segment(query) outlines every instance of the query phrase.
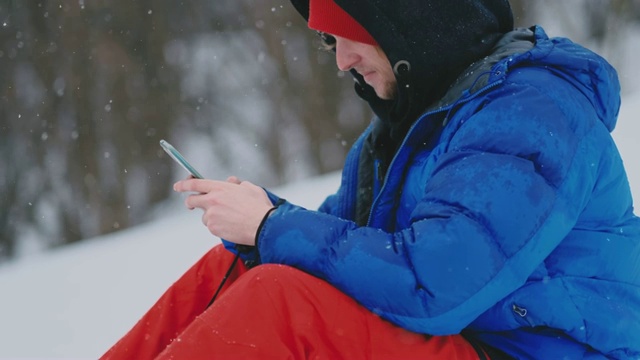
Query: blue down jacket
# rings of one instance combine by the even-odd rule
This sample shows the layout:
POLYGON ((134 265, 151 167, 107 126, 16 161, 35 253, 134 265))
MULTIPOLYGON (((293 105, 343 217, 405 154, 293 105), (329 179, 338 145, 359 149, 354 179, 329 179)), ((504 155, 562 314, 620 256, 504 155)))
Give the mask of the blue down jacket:
POLYGON ((633 214, 631 193, 621 158, 610 135, 615 125, 620 104, 619 84, 615 70, 601 57, 564 38, 549 39, 540 26, 520 31, 515 40, 470 69, 439 107, 428 110, 412 126, 396 154, 382 183, 378 184, 367 227, 353 223, 360 152, 369 128, 348 154, 339 191, 328 198, 318 211, 312 211, 284 202, 265 223, 258 237, 261 262, 287 264, 323 278, 380 316, 404 328, 431 335, 464 333, 518 358, 552 359, 561 358, 640 358, 640 219, 633 214))

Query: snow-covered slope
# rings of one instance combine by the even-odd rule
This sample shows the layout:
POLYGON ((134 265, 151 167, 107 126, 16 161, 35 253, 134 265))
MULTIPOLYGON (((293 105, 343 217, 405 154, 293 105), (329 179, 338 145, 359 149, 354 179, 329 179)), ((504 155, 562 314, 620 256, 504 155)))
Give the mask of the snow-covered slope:
MULTIPOLYGON (((219 240, 211 235, 202 224, 200 212, 180 208, 153 222, 128 230, 86 241, 54 251, 34 256, 0 267, 0 359, 28 357, 33 358, 78 358, 95 359, 120 338, 155 301, 186 269, 219 240)), ((316 208, 327 195, 337 191, 340 176, 336 173, 275 189, 275 193, 305 207, 316 208)))

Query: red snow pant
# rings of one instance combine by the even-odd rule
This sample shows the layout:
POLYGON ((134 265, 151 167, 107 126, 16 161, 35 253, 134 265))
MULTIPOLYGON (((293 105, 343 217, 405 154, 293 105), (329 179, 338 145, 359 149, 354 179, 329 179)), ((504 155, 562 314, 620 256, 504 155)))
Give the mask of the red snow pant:
POLYGON ((249 270, 239 260, 219 296, 208 309, 208 304, 235 256, 220 245, 213 248, 168 289, 157 302, 128 333, 103 355, 100 359, 183 359, 187 360, 206 359, 467 359, 480 358, 473 347, 460 335, 432 337, 407 331, 380 318, 326 282, 294 268, 282 265, 261 265, 249 270))

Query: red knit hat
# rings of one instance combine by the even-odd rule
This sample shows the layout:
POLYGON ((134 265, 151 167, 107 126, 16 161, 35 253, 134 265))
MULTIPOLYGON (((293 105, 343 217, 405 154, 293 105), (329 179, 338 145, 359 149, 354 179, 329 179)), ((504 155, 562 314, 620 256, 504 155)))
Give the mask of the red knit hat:
POLYGON ((371 45, 377 45, 377 43, 371 35, 352 17, 332 0, 309 0, 309 14, 308 27, 315 30, 342 37, 355 41, 371 45))

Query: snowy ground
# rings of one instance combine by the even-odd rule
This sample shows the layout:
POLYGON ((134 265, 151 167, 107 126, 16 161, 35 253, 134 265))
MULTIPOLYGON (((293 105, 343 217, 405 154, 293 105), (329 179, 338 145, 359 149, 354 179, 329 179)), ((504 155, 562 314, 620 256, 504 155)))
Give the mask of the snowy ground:
MULTIPOLYGON (((133 229, 94 239, 55 251, 26 258, 0 267, 0 359, 25 358, 72 358, 95 359, 128 330, 167 287, 210 247, 217 242, 200 223, 200 214, 177 207, 168 214, 153 222, 133 229)), ((624 99, 619 125, 614 134, 622 153, 632 185, 635 199, 640 199, 640 123, 640 94, 624 99)), ((295 203, 312 208, 317 207, 324 197, 336 190, 339 180, 338 173, 287 186, 275 192, 295 203)))
MULTIPOLYGON (((0 359, 23 358, 72 358, 95 359, 128 330, 143 313, 186 269, 219 240, 211 236, 200 221, 200 213, 190 212, 178 204, 171 214, 143 226, 87 241, 55 251, 31 257, 0 267, 0 359)), ((315 209, 327 195, 336 191, 339 183, 339 173, 325 176, 274 190, 277 194, 303 206, 315 209)))

